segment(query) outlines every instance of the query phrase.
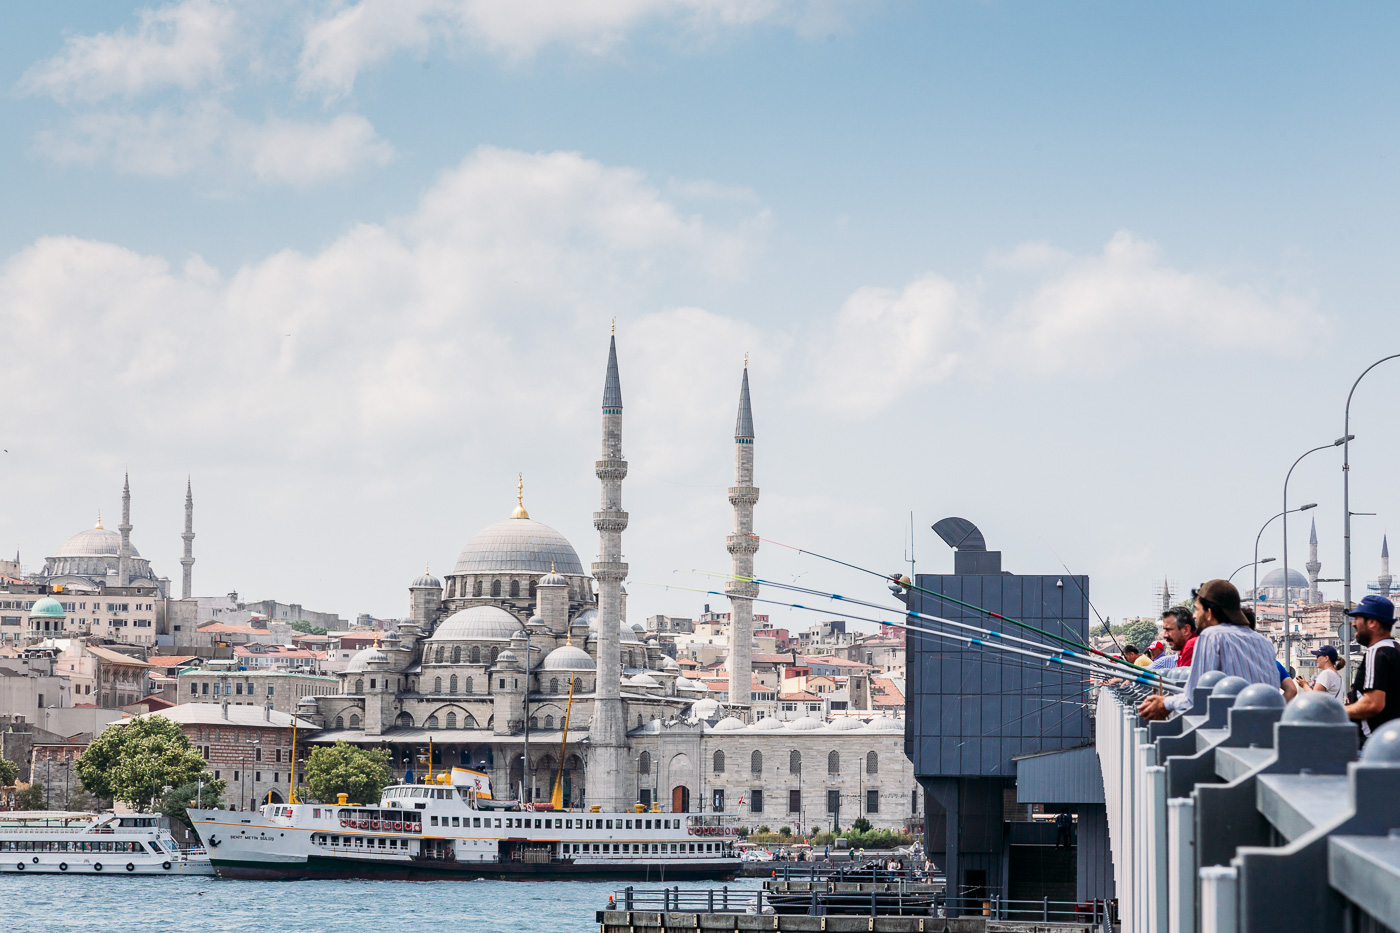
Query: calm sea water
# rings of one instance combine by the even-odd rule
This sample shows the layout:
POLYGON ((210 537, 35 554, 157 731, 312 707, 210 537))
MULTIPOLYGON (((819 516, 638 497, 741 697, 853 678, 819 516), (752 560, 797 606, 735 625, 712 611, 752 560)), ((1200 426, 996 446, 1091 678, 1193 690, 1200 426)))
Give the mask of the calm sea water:
MULTIPOLYGON (((449 929, 475 933, 534 931, 541 933, 590 933, 597 930, 594 913, 605 907, 610 894, 624 885, 613 882, 438 882, 346 881, 262 882, 196 878, 136 878, 6 874, 0 877, 0 929, 23 931, 67 931, 131 933, 324 933, 328 931, 369 931, 373 933, 449 929)), ((741 879, 730 883, 730 890, 759 888, 758 879, 741 879)), ((701 889, 705 884, 681 884, 682 890, 701 889)), ((637 884, 638 889, 661 886, 637 884)))

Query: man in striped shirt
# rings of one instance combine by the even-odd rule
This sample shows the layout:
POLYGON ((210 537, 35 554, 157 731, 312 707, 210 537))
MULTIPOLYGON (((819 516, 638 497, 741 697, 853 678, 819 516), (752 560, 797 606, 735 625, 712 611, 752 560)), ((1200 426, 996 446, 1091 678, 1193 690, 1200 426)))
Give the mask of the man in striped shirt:
POLYGON ((1168 697, 1157 695, 1146 698, 1138 707, 1138 713, 1146 720, 1164 719, 1173 712, 1186 713, 1191 707, 1191 697, 1201 675, 1215 669, 1229 676, 1239 676, 1251 683, 1260 683, 1279 688, 1278 668, 1274 648, 1268 640, 1251 629, 1241 606, 1238 590, 1225 579, 1214 579, 1193 590, 1194 606, 1193 616, 1198 634, 1191 663, 1191 671, 1182 694, 1168 697))

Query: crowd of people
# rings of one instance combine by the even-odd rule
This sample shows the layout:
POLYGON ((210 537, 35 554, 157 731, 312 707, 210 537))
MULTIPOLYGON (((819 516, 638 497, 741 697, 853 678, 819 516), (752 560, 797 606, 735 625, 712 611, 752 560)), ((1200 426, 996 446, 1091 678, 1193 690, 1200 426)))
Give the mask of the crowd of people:
POLYGON ((1317 659, 1316 677, 1293 676, 1278 660, 1272 643, 1257 632, 1253 608, 1242 605, 1238 589, 1225 579, 1214 579, 1192 592, 1193 608, 1171 607, 1161 615, 1161 638, 1141 653, 1133 646, 1126 646, 1121 657, 1128 663, 1153 671, 1188 668, 1184 693, 1172 696, 1153 694, 1142 701, 1137 711, 1144 720, 1157 720, 1190 710, 1195 687, 1204 672, 1214 671, 1279 688, 1289 702, 1301 692, 1324 692, 1344 703, 1349 717, 1358 723, 1363 742, 1377 728, 1400 715, 1400 650, 1391 634, 1395 620, 1394 603, 1384 596, 1368 595, 1349 611, 1356 643, 1364 649, 1348 690, 1341 672, 1346 663, 1334 645, 1324 645, 1311 652, 1317 659))

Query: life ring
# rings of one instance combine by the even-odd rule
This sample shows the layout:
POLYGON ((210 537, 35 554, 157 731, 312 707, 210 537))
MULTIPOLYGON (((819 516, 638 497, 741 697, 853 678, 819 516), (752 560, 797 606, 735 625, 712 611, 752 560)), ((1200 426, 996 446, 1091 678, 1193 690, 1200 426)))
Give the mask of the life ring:
POLYGON ((38 857, 37 856, 32 858, 32 863, 37 865, 40 861, 38 857))
POLYGON ((102 863, 96 862, 93 866, 94 870, 100 873, 103 869, 102 863))
POLYGON ((168 861, 162 862, 162 868, 168 872, 172 867, 172 863, 168 861))
POLYGON ((392 828, 396 831, 402 831, 404 824, 400 821, 395 821, 392 828))
POLYGON ((340 821, 341 828, 347 828, 349 825, 349 821, 344 819, 340 821))
POLYGON ((68 868, 67 862, 60 862, 58 868, 62 871, 66 872, 68 868))
POLYGON ((370 820, 359 820, 359 828, 363 830, 369 828, 370 820))
POLYGON ((24 863, 21 862, 16 865, 18 871, 24 871, 26 867, 24 863))
POLYGON ((128 862, 125 869, 129 872, 133 872, 135 869, 134 863, 128 862))
POLYGON ((381 821, 377 820, 373 820, 371 823, 371 829, 375 830, 379 830, 381 821))

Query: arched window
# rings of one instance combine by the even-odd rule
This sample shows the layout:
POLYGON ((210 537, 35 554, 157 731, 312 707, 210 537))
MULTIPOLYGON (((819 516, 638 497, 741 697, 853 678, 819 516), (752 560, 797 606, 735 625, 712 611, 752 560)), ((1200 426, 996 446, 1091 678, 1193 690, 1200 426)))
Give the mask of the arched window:
POLYGON ((470 653, 470 663, 475 664, 480 664, 480 650, 479 646, 472 646, 470 653))
POLYGON ((335 720, 335 728, 340 729, 344 729, 344 720, 342 716, 337 716, 335 720))
POLYGON ((456 664, 461 662, 462 659, 461 654, 461 646, 454 646, 452 650, 452 663, 456 664))
POLYGON ((531 716, 529 719, 529 723, 531 728, 538 728, 538 718, 535 716, 531 716))
POLYGON ((436 650, 436 658, 435 656, 436 663, 440 664, 444 662, 445 654, 445 646, 439 645, 436 650))
POLYGON ((639 773, 644 774, 650 774, 651 768, 651 757, 648 751, 643 751, 639 759, 639 773))
POLYGON ((451 694, 456 695, 458 691, 458 678, 455 674, 450 677, 450 690, 451 694))
POLYGON ((552 694, 559 694, 559 679, 555 677, 550 679, 550 688, 549 692, 552 694))
POLYGON ((638 713, 637 718, 637 728, 641 728, 644 723, 642 715, 638 713))
POLYGON ((535 599, 537 594, 536 589, 537 584, 535 580, 531 579, 529 583, 529 596, 531 600, 535 599))
POLYGON ((723 751, 715 751, 713 758, 713 770, 717 773, 721 773, 725 771, 725 756, 723 751))
POLYGON ((473 591, 473 596, 480 598, 483 594, 483 580, 477 579, 474 584, 473 591))
POLYGON ((468 695, 472 694, 474 692, 473 687, 473 680, 470 676, 465 679, 463 692, 468 695))
POLYGON ((878 755, 874 750, 867 753, 865 769, 867 774, 874 774, 878 773, 878 755))
POLYGON ((358 679, 355 682, 355 694, 364 694, 364 683, 363 679, 356 678, 358 679))
POLYGON ((490 663, 494 665, 496 662, 501 649, 497 646, 493 646, 490 650, 490 663))
POLYGON ((544 722, 545 723, 544 728, 548 729, 552 729, 554 725, 553 716, 551 715, 546 715, 544 722))
POLYGON ((751 755, 750 765, 751 769, 751 774, 759 777, 762 773, 762 753, 756 749, 751 755))
POLYGON ((498 579, 492 581, 491 592, 491 597, 497 598, 501 596, 501 581, 498 579))
POLYGON ((839 755, 837 751, 833 750, 828 754, 828 774, 839 774, 840 766, 839 759, 839 755))
POLYGON ((439 695, 442 691, 442 677, 436 677, 434 681, 434 693, 439 695))
POLYGON ((797 774, 801 772, 801 755, 800 751, 794 750, 790 753, 789 773, 797 774))
POLYGON ((519 598, 520 592, 519 581, 513 578, 510 582, 510 597, 515 598, 519 598))
POLYGON ((457 728, 457 718, 455 712, 448 712, 446 715, 446 728, 450 730, 457 728))
POLYGON ((405 712, 399 714, 396 720, 396 726, 402 728, 412 728, 414 724, 412 716, 405 712))
POLYGON ((424 729, 438 729, 440 726, 439 721, 435 715, 431 715, 424 721, 424 729))
POLYGON ((349 721, 349 727, 352 729, 358 729, 360 726, 360 717, 356 714, 351 714, 349 721))

